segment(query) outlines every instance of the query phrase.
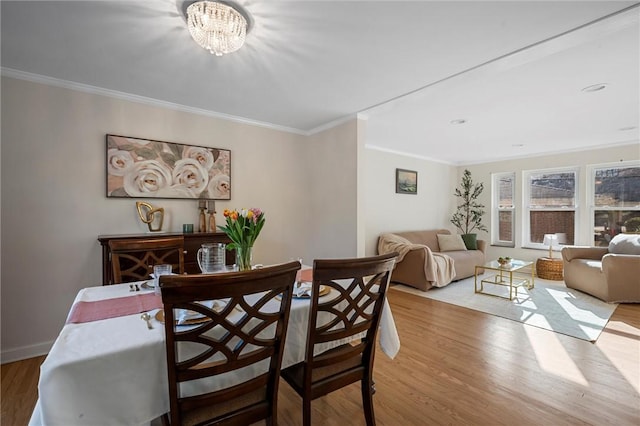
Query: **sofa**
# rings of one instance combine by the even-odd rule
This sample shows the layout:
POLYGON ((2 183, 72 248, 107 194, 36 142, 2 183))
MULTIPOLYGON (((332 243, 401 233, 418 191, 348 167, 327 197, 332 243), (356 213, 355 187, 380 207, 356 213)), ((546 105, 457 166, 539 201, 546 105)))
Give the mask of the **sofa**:
POLYGON ((466 278, 474 275, 476 265, 483 265, 485 261, 485 254, 486 242, 482 240, 477 240, 477 249, 471 250, 466 249, 463 242, 461 247, 456 247, 449 244, 441 250, 440 242, 461 239, 459 235, 452 235, 450 231, 445 229, 436 229, 382 234, 378 240, 378 253, 380 254, 397 251, 399 256, 391 277, 391 281, 414 287, 421 290, 426 291, 433 287, 440 287, 448 285, 452 281, 466 278))
POLYGON ((640 234, 620 234, 611 239, 608 247, 593 247, 571 246, 564 247, 561 252, 563 260, 564 274, 564 280, 567 287, 576 289, 610 303, 629 302, 640 303, 640 234))

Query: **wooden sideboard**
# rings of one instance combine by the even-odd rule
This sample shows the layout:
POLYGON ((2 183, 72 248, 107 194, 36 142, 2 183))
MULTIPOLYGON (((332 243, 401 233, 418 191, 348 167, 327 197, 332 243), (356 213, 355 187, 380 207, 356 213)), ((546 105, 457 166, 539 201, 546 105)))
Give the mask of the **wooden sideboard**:
MULTIPOLYGON (((146 239, 161 238, 175 236, 184 236, 184 250, 185 272, 189 274, 197 274, 201 272, 197 261, 197 252, 203 243, 214 243, 218 242, 227 244, 232 242, 227 235, 221 232, 211 233, 208 232, 204 233, 195 232, 197 233, 157 233, 135 234, 103 235, 98 235, 98 240, 102 247, 102 263, 103 285, 108 285, 113 283, 113 274, 109 241, 117 239, 146 239)), ((226 264, 231 265, 235 263, 235 250, 226 251, 226 264)))

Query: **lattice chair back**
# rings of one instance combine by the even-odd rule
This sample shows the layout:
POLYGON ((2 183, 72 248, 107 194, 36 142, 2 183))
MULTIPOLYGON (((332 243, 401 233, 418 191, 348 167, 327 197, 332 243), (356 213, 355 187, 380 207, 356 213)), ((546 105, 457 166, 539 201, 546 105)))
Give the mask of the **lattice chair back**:
POLYGON ((396 252, 378 256, 352 259, 319 259, 314 261, 311 304, 305 361, 282 370, 282 376, 303 399, 303 425, 311 425, 311 401, 326 394, 358 381, 362 382, 363 407, 367 425, 375 424, 372 396, 375 391, 372 375, 377 332, 394 263, 397 256, 396 252), (328 344, 334 348, 319 353, 318 344, 328 344), (322 286, 331 289, 330 294, 322 296, 322 286))
POLYGON ((148 279, 153 270, 153 266, 159 264, 171 264, 174 273, 180 274, 184 273, 184 237, 177 237, 150 239, 143 240, 137 239, 110 240, 109 244, 112 258, 113 276, 114 283, 138 281, 148 279))
POLYGON ((318 260, 314 261, 312 300, 310 323, 316 326, 310 327, 307 349, 307 359, 311 361, 311 368, 329 365, 343 356, 314 356, 315 345, 329 341, 340 341, 362 335, 360 343, 356 345, 352 344, 351 357, 361 353, 363 366, 372 362, 375 351, 375 342, 383 304, 386 294, 395 257, 393 253, 392 254, 367 258, 328 260, 318 260), (331 287, 333 297, 319 297, 315 288, 320 286, 331 287))
POLYGON ((270 424, 276 424, 278 383, 296 272, 300 269, 299 261, 285 264, 248 271, 205 275, 162 276, 160 280, 165 326, 171 425, 185 425, 232 420, 237 424, 249 424, 266 418, 270 424))

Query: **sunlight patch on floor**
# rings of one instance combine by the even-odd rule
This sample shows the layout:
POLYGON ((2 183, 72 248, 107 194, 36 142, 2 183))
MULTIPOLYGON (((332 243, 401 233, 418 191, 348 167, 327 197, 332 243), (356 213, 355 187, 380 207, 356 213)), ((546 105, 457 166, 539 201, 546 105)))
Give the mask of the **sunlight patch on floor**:
POLYGON ((525 326, 524 328, 539 365, 545 371, 584 386, 588 386, 588 382, 560 342, 556 333, 550 333, 547 331, 525 326))
POLYGON ((609 321, 608 326, 597 341, 607 344, 597 345, 601 352, 625 379, 636 392, 640 394, 640 361, 640 340, 637 339, 640 334, 640 329, 620 321, 609 321), (620 357, 616 348, 620 346, 626 346, 629 345, 634 345, 637 355, 635 358, 630 361, 620 357))

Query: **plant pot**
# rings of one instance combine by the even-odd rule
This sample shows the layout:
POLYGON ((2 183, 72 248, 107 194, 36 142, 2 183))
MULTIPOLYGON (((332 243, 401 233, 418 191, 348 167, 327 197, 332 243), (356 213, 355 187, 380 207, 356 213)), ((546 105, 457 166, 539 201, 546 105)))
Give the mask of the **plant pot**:
POLYGON ((463 234, 461 235, 467 249, 468 250, 477 250, 477 234, 473 233, 471 234, 463 234))

